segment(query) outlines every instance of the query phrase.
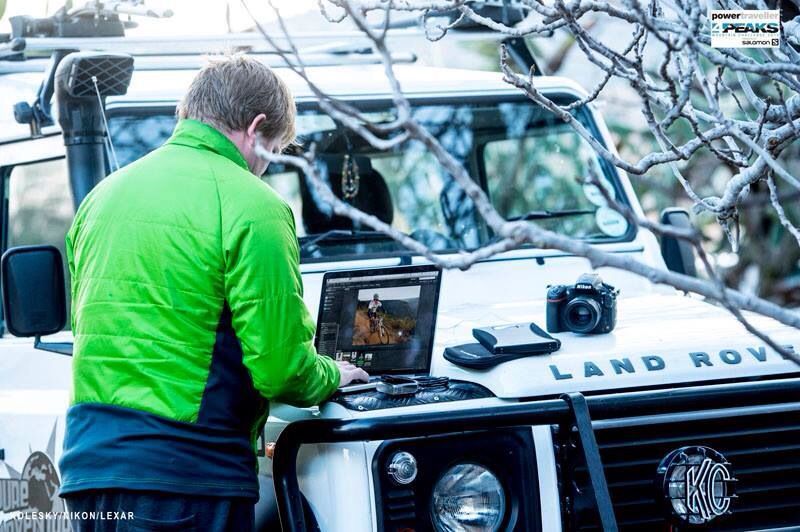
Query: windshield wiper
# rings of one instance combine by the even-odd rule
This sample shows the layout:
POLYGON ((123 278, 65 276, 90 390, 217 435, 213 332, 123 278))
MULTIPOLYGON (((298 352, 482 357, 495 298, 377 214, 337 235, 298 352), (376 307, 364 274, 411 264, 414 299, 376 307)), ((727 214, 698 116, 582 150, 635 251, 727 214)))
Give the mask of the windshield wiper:
POLYGON ((308 239, 303 242, 300 247, 301 252, 307 251, 318 243, 327 240, 341 240, 370 239, 376 239, 391 240, 392 237, 380 231, 370 230, 340 230, 331 230, 321 233, 307 236, 308 239))
POLYGON ((585 215, 594 214, 595 210, 581 209, 565 209, 563 210, 540 210, 530 211, 524 214, 507 218, 508 221, 528 221, 546 219, 552 219, 585 215))

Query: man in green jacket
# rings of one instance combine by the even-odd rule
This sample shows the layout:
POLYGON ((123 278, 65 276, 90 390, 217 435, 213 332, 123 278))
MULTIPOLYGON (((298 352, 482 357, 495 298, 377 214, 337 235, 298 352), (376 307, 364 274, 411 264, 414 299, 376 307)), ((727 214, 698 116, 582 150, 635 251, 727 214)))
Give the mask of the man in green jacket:
MULTIPOLYGON (((260 177, 268 164, 254 153, 256 144, 277 153, 294 138, 295 105, 287 87, 268 67, 250 58, 235 56, 211 62, 196 76, 178 109, 179 124, 165 145, 103 180, 82 202, 67 238, 67 255, 72 281, 72 325, 75 338, 72 405, 69 410, 61 465, 63 494, 71 511, 131 511, 142 526, 160 530, 250 530, 253 526, 253 506, 258 497, 255 448, 272 400, 306 407, 325 401, 341 385, 368 378, 362 370, 318 355, 313 346, 315 326, 303 301, 298 248, 293 215, 287 204, 260 177)), ((76 520, 78 530, 116 530, 117 521, 76 520)))

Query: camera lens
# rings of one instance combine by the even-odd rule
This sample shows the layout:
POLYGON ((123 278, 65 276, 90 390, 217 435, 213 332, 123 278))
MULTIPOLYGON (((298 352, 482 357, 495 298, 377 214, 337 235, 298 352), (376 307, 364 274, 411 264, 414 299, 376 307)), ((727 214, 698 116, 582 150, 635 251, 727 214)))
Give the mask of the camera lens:
POLYGON ((573 299, 565 306, 564 311, 563 320, 568 329, 577 333, 589 333, 598 325, 601 314, 601 310, 597 302, 593 299, 582 296, 578 296, 573 299))

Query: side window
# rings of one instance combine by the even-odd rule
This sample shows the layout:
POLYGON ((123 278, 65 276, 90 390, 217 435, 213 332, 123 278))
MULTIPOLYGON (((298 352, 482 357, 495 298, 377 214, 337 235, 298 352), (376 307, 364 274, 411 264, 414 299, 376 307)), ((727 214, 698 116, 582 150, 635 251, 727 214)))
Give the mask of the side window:
POLYGON ((300 191, 299 181, 300 177, 297 172, 283 165, 275 164, 271 164, 267 172, 262 178, 269 185, 288 203, 292 210, 295 221, 297 236, 302 237, 306 236, 306 232, 302 219, 302 201, 300 191))
POLYGON ((130 164, 160 146, 171 136, 177 120, 173 114, 139 115, 134 115, 109 116, 109 128, 120 167, 130 164))
MULTIPOLYGON (((15 166, 11 171, 8 184, 8 247, 27 245, 48 244, 56 246, 61 252, 66 268, 65 247, 65 237, 74 216, 73 200, 70 191, 66 159, 55 160, 15 166)), ((69 284, 69 274, 65 270, 65 278, 69 284)), ((67 286, 68 298, 70 292, 67 286)))

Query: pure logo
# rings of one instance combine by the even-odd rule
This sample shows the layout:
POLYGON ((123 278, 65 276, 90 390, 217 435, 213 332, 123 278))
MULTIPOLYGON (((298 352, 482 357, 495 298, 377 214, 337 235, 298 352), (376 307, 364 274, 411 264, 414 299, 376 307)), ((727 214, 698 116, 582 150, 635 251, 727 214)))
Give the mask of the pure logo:
POLYGON ((7 462, 0 461, 0 470, 4 469, 8 474, 8 478, 0 478, 0 532, 36 531, 49 532, 69 532, 71 528, 70 521, 62 514, 65 510, 64 502, 58 495, 61 483, 55 463, 56 433, 56 426, 54 423, 46 451, 31 451, 19 472, 7 462), (52 519, 33 518, 34 514, 51 512, 60 515, 52 519))
POLYGON ((665 501, 673 517, 683 524, 696 525, 703 525, 731 511, 731 503, 735 497, 733 488, 737 480, 733 477, 730 464, 722 454, 708 447, 700 446, 678 448, 668 454, 659 465, 657 483, 661 491, 660 495, 665 501))

